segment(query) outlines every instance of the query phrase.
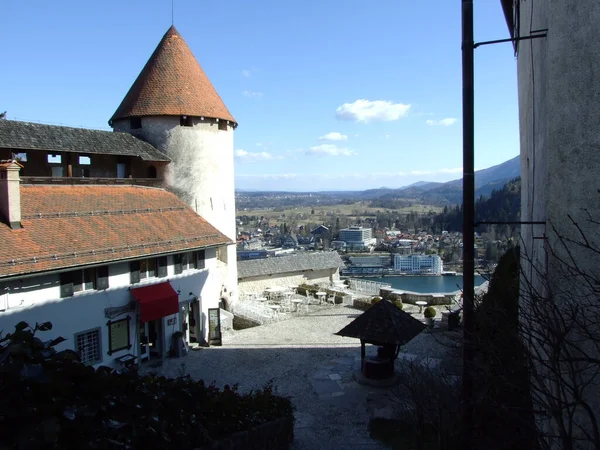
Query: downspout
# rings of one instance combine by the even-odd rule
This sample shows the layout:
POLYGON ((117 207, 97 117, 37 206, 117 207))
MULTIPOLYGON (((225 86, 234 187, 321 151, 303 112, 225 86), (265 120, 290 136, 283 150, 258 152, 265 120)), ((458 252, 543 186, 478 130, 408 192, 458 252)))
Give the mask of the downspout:
POLYGON ((464 335, 463 354, 462 416, 463 426, 463 449, 470 450, 474 448, 473 412, 474 386, 473 372, 474 360, 474 266, 474 122, 474 48, 473 25, 473 0, 462 0, 462 81, 463 133, 463 331, 464 335))

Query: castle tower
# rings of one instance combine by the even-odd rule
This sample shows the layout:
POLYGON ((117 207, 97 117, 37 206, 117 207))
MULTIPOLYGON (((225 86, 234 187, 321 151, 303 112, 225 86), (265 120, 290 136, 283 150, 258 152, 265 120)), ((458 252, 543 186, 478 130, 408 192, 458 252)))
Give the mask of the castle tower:
MULTIPOLYGON (((191 205, 197 213, 235 242, 236 235, 234 180, 233 132, 237 124, 182 37, 172 25, 162 39, 108 123, 116 131, 128 132, 150 143, 166 154, 173 161, 167 165, 163 175, 167 187, 191 205)), ((237 290, 237 277, 235 245, 229 245, 225 255, 219 254, 220 266, 224 270, 222 285, 232 297, 237 290)))

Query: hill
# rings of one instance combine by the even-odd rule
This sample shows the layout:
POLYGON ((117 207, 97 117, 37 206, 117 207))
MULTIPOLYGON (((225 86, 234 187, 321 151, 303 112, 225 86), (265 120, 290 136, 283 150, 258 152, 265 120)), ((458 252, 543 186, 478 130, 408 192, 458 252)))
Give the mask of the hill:
MULTIPOLYGON (((520 220, 520 212, 521 200, 520 196, 521 184, 521 178, 514 178, 499 189, 492 190, 490 197, 480 196, 475 203, 475 222, 489 222, 494 221, 511 222, 520 220)), ((452 207, 445 207, 443 212, 433 217, 433 229, 438 230, 456 231, 458 232, 462 231, 462 206, 458 206, 452 207)), ((482 225, 478 227, 477 231, 484 232, 488 230, 489 226, 482 225)))
MULTIPOLYGON (((360 196, 365 200, 372 200, 372 206, 383 207, 393 207, 392 204, 402 201, 409 200, 417 201, 423 204, 436 205, 447 205, 460 204, 462 200, 462 178, 443 183, 419 181, 408 186, 396 189, 373 189, 361 192, 360 196)), ((483 196, 490 196, 492 191, 500 189, 511 179, 520 176, 520 157, 518 156, 501 164, 475 172, 475 191, 476 198, 483 196)))

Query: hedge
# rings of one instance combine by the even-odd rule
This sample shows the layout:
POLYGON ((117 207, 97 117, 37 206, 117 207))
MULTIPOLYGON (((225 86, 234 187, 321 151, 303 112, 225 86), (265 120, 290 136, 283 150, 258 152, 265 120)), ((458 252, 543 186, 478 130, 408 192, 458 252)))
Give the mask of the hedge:
MULTIPOLYGON (((80 362, 78 355, 69 349, 57 353, 53 347, 65 340, 60 338, 44 342, 36 336, 37 332, 52 330, 51 322, 36 324, 33 328, 21 321, 14 332, 0 339, 0 369, 3 381, 0 385, 0 404, 3 425, 0 429, 0 441, 5 448, 58 448, 65 449, 98 448, 106 449, 141 448, 148 449, 237 448, 241 447, 219 447, 222 440, 237 433, 250 431, 279 419, 286 419, 288 424, 283 433, 284 437, 276 436, 270 440, 291 440, 293 427, 293 406, 290 399, 274 395, 270 384, 259 390, 243 394, 237 393, 237 386, 225 386, 223 390, 188 377, 170 378, 139 375, 135 373, 120 373, 109 367, 94 368, 80 362)), ((266 445, 263 436, 259 448, 287 448, 281 445, 274 446, 266 445)))

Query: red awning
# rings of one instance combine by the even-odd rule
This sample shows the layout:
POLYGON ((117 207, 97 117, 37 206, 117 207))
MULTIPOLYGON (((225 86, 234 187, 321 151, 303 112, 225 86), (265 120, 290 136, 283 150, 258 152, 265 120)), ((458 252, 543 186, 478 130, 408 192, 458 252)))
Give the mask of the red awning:
POLYGON ((163 283, 132 289, 131 291, 135 298, 139 301, 140 307, 140 317, 142 322, 146 322, 161 318, 179 312, 178 293, 172 287, 168 281, 163 283))

